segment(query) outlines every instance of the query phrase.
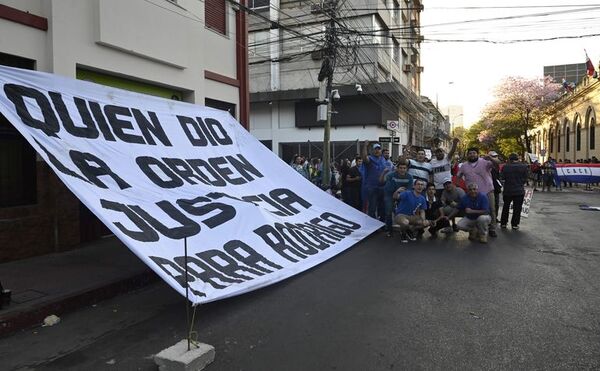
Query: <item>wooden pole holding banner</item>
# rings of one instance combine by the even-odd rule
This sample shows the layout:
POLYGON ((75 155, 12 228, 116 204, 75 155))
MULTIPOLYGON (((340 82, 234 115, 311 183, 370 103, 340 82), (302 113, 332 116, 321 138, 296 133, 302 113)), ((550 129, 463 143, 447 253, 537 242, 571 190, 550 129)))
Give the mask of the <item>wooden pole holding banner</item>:
POLYGON ((188 271, 188 263, 187 240, 187 236, 184 239, 184 251, 185 273, 185 279, 186 299, 185 303, 186 307, 186 320, 187 343, 187 349, 189 352, 191 348, 190 343, 190 333, 187 329, 190 325, 189 312, 189 294, 188 271))

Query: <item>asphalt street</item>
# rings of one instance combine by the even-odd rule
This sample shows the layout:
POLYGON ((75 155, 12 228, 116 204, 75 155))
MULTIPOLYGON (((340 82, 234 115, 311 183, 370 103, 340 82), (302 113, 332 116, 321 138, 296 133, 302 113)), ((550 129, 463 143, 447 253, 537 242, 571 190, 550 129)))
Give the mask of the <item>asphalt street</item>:
MULTIPOLYGON (((378 232, 339 256, 295 277, 261 290, 199 307, 196 314, 196 329, 199 339, 216 347, 216 360, 207 370, 257 370, 524 369, 600 369, 600 212, 579 210, 581 204, 600 206, 600 193, 574 189, 563 192, 535 193, 530 216, 522 221, 521 231, 502 231, 486 245, 468 241, 465 233, 403 244, 378 232)), ((73 370, 155 370, 152 355, 186 337, 185 300, 164 284, 159 283, 145 289, 115 298, 64 316, 58 325, 28 330, 0 340, 0 369, 73 370)))

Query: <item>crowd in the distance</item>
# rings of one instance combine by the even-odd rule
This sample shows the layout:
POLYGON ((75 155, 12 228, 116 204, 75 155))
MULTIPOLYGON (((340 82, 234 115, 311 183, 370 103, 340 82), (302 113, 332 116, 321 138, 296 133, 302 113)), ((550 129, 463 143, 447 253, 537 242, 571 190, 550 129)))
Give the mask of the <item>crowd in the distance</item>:
MULTIPOLYGON (((344 202, 384 222, 387 236, 392 237, 395 231, 399 231, 400 241, 405 242, 422 238, 427 231, 431 238, 436 238, 439 233, 449 234, 461 231, 468 231, 470 240, 487 243, 489 237, 497 237, 497 212, 501 193, 504 203, 499 223, 501 228, 507 229, 509 221, 509 210, 511 203, 513 209, 510 224, 512 229, 519 229, 521 211, 525 193, 524 185, 528 181, 529 165, 521 162, 516 154, 510 154, 507 163, 502 165, 495 151, 480 156, 478 148, 468 148, 465 160, 461 162, 455 154, 459 140, 455 138, 447 154, 443 148, 434 148, 431 160, 427 159, 425 150, 421 149, 412 154, 401 156, 394 162, 390 159, 389 151, 377 143, 371 145, 367 140, 363 144, 361 154, 356 156, 352 162, 343 159, 339 165, 332 166, 331 183, 329 189, 337 190, 344 202)), ((321 169, 319 161, 315 159, 308 161, 301 156, 295 155, 291 164, 294 169, 317 185, 321 185, 321 169)))

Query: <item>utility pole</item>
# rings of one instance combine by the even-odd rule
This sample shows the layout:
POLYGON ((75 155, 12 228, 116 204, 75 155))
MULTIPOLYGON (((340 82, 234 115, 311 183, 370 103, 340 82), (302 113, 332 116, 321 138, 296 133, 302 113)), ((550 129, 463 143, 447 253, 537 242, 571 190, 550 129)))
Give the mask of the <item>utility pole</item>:
POLYGON ((318 79, 321 83, 326 78, 327 80, 324 95, 321 88, 319 91, 319 102, 318 119, 322 118, 322 111, 326 102, 326 118, 324 128, 323 151, 322 178, 322 184, 329 189, 331 178, 331 164, 330 141, 330 135, 332 108, 332 83, 336 59, 336 25, 335 20, 337 16, 337 4, 338 0, 328 0, 323 3, 323 11, 330 19, 327 25, 326 32, 325 57, 324 57, 318 79))

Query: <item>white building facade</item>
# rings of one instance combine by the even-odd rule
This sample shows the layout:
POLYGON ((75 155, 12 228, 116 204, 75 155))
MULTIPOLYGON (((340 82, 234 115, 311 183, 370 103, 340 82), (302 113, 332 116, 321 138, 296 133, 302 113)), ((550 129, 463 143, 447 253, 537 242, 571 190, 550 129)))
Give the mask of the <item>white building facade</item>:
MULTIPOLYGON (((227 110, 247 128, 249 107, 247 62, 247 13, 236 4, 223 0, 0 0, 0 64, 52 73, 143 93, 227 110)), ((69 248, 102 235, 103 227, 57 179, 18 132, 0 114, 0 235, 0 246, 10 246, 0 252, 0 262, 69 248)))
POLYGON ((353 0, 342 2, 332 0, 309 3, 285 0, 252 2, 257 15, 249 22, 250 88, 251 103, 250 132, 287 162, 296 153, 311 157, 322 157, 323 122, 317 121, 317 96, 321 84, 317 78, 327 51, 323 50, 331 17, 325 10, 332 6, 338 6, 335 28, 337 57, 332 89, 338 90, 341 99, 333 104, 331 139, 332 159, 350 158, 359 152, 360 145, 364 140, 377 141, 381 138, 398 137, 383 146, 391 149, 393 157, 399 155, 406 144, 424 146, 422 128, 428 109, 422 104, 420 96, 420 75, 423 69, 420 64, 420 13, 423 9, 420 1, 402 0, 381 1, 353 0), (398 122, 397 129, 391 131, 387 129, 387 122, 398 122))

